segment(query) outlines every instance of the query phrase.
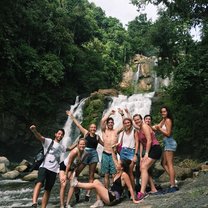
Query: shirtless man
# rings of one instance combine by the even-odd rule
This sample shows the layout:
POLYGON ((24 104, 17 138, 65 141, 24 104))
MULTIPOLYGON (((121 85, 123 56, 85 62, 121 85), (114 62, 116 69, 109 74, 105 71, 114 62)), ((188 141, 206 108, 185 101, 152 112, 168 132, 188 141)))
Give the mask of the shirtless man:
MULTIPOLYGON (((109 116, 116 114, 115 113, 115 112, 113 109, 112 111, 104 116, 101 121, 101 126, 102 136, 104 144, 104 149, 102 154, 101 167, 101 173, 104 174, 104 184, 107 189, 109 186, 109 176, 110 174, 114 177, 116 170, 113 160, 112 155, 112 145, 116 144, 118 141, 118 135, 122 129, 123 127, 118 128, 114 129, 114 121, 112 117, 109 116)), ((117 111, 121 114, 122 118, 124 115, 122 111, 117 111)))

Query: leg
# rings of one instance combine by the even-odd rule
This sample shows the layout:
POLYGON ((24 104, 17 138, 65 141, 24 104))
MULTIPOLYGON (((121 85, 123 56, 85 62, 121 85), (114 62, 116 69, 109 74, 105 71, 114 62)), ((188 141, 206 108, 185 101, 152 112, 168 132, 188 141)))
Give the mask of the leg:
POLYGON ((140 192, 145 193, 147 182, 148 184, 149 177, 148 170, 155 161, 156 160, 150 159, 152 158, 148 158, 145 160, 141 161, 141 188, 140 192))
MULTIPOLYGON (((89 183, 92 183, 94 180, 94 174, 96 169, 97 163, 91 163, 93 164, 89 164, 89 183)), ((91 190, 87 191, 86 195, 89 196, 90 195, 90 191, 91 190)))
POLYGON ((149 184, 151 189, 151 193, 157 192, 157 190, 154 183, 152 176, 149 175, 149 184))
POLYGON ((70 187, 68 192, 66 204, 68 205, 70 202, 74 192, 75 187, 74 189, 74 187, 70 187))
POLYGON ((167 164, 166 152, 167 151, 163 152, 161 163, 162 167, 164 168, 168 175, 169 175, 169 170, 167 164))
POLYGON ((65 194, 65 190, 67 182, 67 178, 65 176, 65 171, 60 170, 62 171, 59 172, 60 186, 60 206, 64 206, 64 200, 65 194), (64 179, 65 177, 65 181, 64 179))
POLYGON ((96 179, 93 183, 80 183, 79 181, 77 187, 89 190, 94 189, 95 189, 97 194, 97 199, 99 200, 100 198, 103 202, 104 200, 104 203, 109 204, 110 202, 108 194, 108 191, 100 181, 96 179))
POLYGON ((43 183, 39 182, 37 183, 36 183, 35 187, 34 187, 32 200, 33 204, 37 203, 37 201, 42 185, 42 184, 43 183))
POLYGON ((45 190, 44 195, 43 193, 42 203, 41 207, 44 208, 46 208, 50 195, 50 191, 49 190, 45 190))
POLYGON ((108 190, 109 184, 109 174, 107 172, 104 177, 104 185, 108 190))
POLYGON ((175 186, 175 175, 174 164, 173 160, 174 156, 174 152, 172 151, 165 151, 165 153, 167 160, 167 165, 169 172, 170 180, 170 184, 171 186, 175 186))
POLYGON ((135 190, 135 181, 133 171, 135 165, 136 164, 132 161, 129 167, 129 175, 131 182, 133 190, 135 190))

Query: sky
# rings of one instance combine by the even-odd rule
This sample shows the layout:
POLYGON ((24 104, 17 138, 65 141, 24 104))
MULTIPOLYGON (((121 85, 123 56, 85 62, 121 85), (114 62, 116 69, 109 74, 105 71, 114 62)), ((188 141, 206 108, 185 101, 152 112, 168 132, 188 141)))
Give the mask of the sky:
MULTIPOLYGON (((137 15, 138 17, 140 13, 137 11, 137 7, 130 4, 130 0, 88 0, 89 2, 93 2, 104 10, 106 15, 109 16, 115 17, 120 20, 124 27, 127 27, 128 22, 134 20, 137 15)), ((157 19, 157 10, 156 6, 151 5, 147 5, 145 10, 141 11, 142 13, 146 13, 147 15, 148 20, 151 19, 154 21, 157 19)), ((192 28, 191 30, 191 34, 194 40, 200 40, 200 35, 199 28, 192 28)))
MULTIPOLYGON (((130 5, 130 0, 89 0, 89 2, 93 2, 104 10, 106 15, 109 16, 115 17, 121 21, 124 27, 130 21, 134 20, 136 16, 139 16, 139 14, 137 10, 137 7, 131 4, 130 5)), ((156 20, 157 16, 157 8, 152 5, 148 5, 146 9, 147 10, 142 11, 143 13, 147 13, 147 18, 149 19, 156 20)))

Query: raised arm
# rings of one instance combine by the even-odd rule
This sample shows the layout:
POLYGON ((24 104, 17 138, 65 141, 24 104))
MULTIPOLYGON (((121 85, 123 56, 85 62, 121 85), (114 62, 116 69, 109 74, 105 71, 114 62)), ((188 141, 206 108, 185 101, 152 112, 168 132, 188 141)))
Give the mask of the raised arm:
POLYGON ((103 146, 104 146, 104 142, 103 141, 99 135, 97 135, 98 137, 98 143, 103 146))
POLYGON ((71 112, 67 110, 66 113, 73 121, 78 128, 79 128, 83 135, 86 135, 88 132, 88 130, 87 130, 83 127, 82 126, 78 121, 73 115, 71 112))
POLYGON ((37 130, 35 125, 31 125, 33 126, 30 126, 30 130, 32 131, 36 138, 42 142, 46 141, 45 140, 45 136, 44 138, 37 130))
POLYGON ((106 122, 107 120, 110 116, 115 114, 115 110, 111 110, 113 111, 110 111, 110 113, 106 113, 102 119, 101 120, 100 127, 101 125, 101 130, 104 131, 106 130, 106 122))
POLYGON ((115 143, 112 147, 112 156, 115 167, 117 167, 118 166, 118 162, 116 154, 116 145, 115 143))

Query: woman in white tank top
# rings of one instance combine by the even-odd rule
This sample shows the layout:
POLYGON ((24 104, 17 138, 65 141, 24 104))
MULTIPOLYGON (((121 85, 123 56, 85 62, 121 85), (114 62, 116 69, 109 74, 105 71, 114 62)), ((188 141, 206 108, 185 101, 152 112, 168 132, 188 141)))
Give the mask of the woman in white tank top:
POLYGON ((130 160, 132 161, 129 167, 129 173, 128 173, 131 180, 131 183, 134 190, 135 190, 135 182, 133 172, 133 170, 137 160, 138 148, 138 135, 133 126, 132 120, 130 118, 126 118, 123 120, 123 124, 124 130, 120 133, 119 138, 120 136, 119 140, 122 145, 122 148, 120 154, 120 159, 123 160, 130 160))

